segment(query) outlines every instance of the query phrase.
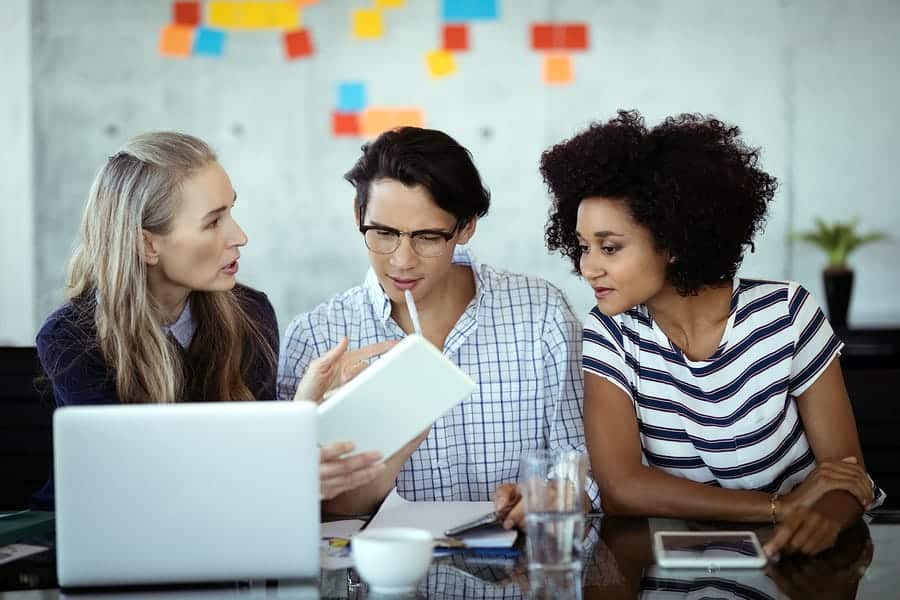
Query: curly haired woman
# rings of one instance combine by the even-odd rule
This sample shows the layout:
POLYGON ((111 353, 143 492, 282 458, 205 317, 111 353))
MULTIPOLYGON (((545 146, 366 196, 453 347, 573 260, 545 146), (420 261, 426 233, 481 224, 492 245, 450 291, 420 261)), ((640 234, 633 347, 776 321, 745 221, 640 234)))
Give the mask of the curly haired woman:
POLYGON ((882 503, 885 494, 867 476, 838 358, 842 345, 812 297, 796 282, 736 278, 744 253, 762 227, 777 181, 758 167, 759 152, 740 141, 738 128, 709 117, 683 113, 649 129, 638 112, 620 111, 614 119, 597 124, 544 152, 540 169, 554 199, 545 235, 549 249, 560 251, 594 290, 597 304, 587 319, 584 332, 585 432, 593 473, 600 486, 606 513, 717 520, 778 523, 765 550, 815 554, 833 545, 840 531, 856 521, 866 507, 882 503))

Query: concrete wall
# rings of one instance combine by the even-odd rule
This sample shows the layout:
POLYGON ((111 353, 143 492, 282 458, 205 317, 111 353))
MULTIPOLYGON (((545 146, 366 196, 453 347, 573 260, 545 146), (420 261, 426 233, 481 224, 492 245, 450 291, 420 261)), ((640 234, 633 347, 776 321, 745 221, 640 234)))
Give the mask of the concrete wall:
POLYGON ((30 0, 8 0, 0 11, 0 56, 3 62, 0 89, 0 139, 4 140, 0 148, 0 238, 2 242, 0 259, 0 345, 32 345, 39 313, 35 309, 35 265, 34 200, 32 180, 32 134, 31 29, 30 0))
MULTIPOLYGON (((386 14, 387 34, 381 42, 350 40, 349 11, 371 4, 368 0, 320 2, 303 13, 319 52, 312 60, 285 62, 276 32, 230 33, 225 58, 173 60, 157 56, 158 29, 170 19, 168 0, 33 0, 34 148, 36 243, 36 313, 13 319, 36 326, 60 301, 64 270, 90 181, 98 166, 128 137, 150 129, 180 129, 199 135, 216 146, 241 198, 235 213, 251 237, 242 262, 243 281, 269 292, 283 328, 293 315, 360 281, 367 266, 363 244, 352 223, 350 187, 340 177, 357 158, 361 139, 332 139, 328 120, 339 80, 366 80, 373 104, 418 105, 425 109, 427 125, 445 130, 471 149, 495 200, 471 246, 481 259, 509 269, 539 274, 563 287, 581 312, 592 304, 590 292, 570 273, 566 262, 545 252, 542 233, 549 201, 536 169, 541 150, 620 108, 639 108, 651 122, 682 111, 711 113, 741 126, 749 143, 763 147, 763 165, 783 182, 764 233, 741 271, 746 276, 798 279, 824 303, 818 275, 825 258, 816 249, 788 244, 788 231, 810 225, 815 214, 833 218, 858 214, 864 227, 900 231, 900 211, 894 209, 900 184, 894 141, 900 132, 896 66, 900 61, 900 4, 887 0, 856 3, 847 1, 675 2, 652 1, 501 0, 501 20, 471 26, 472 52, 458 56, 459 74, 441 81, 428 80, 421 55, 440 42, 439 1, 419 0, 386 14), (575 56, 576 83, 568 88, 546 88, 540 80, 540 56, 528 49, 528 25, 538 20, 585 20, 591 24, 591 50, 575 56)), ((899 246, 896 241, 864 248, 852 258, 859 277, 850 317, 854 324, 900 324, 899 246)), ((2 105, 4 119, 14 109, 2 105)))

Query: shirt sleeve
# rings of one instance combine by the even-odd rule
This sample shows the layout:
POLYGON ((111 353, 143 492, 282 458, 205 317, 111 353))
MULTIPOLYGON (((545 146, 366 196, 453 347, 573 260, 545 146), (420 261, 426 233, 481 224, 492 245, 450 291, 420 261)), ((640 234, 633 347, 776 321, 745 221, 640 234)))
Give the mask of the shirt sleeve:
MULTIPOLYGON (((554 316, 546 324, 543 338, 545 381, 549 398, 553 398, 552 408, 549 412, 549 431, 548 448, 574 450, 586 454, 586 449, 583 425, 583 376, 580 368, 582 335, 580 324, 564 297, 560 297, 554 316)), ((585 490, 594 510, 600 510, 600 499, 599 488, 589 470, 585 490)))
POLYGON ((799 284, 791 283, 789 289, 789 310, 794 346, 790 377, 790 393, 795 397, 804 393, 818 378, 840 352, 844 344, 836 337, 832 328, 815 299, 799 284))
POLYGON ((74 324, 63 320, 46 323, 36 338, 36 344, 41 365, 52 385, 54 398, 57 407, 79 405, 117 404, 119 400, 117 395, 114 371, 108 367, 95 340, 91 339, 74 324))
POLYGON ((613 318, 603 314, 595 307, 586 318, 583 334, 583 349, 582 366, 584 371, 604 378, 623 390, 633 402, 634 400, 633 382, 635 375, 634 369, 629 366, 625 358, 622 329, 618 322, 613 318))
POLYGON ((305 313, 294 319, 287 327, 279 354, 279 360, 277 376, 277 399, 282 400, 292 400, 295 392, 303 375, 309 366, 310 362, 325 352, 330 348, 329 341, 324 335, 317 334, 315 322, 311 313, 305 313))

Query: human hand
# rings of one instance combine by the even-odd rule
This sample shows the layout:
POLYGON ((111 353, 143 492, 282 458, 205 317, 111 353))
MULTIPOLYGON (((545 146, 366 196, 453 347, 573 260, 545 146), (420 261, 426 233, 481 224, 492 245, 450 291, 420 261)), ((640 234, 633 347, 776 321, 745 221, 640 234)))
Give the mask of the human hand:
POLYGON ((496 514, 503 516, 502 526, 506 529, 510 529, 514 527, 520 529, 524 528, 524 507, 521 492, 517 484, 511 483, 508 483, 499 485, 495 492, 494 497, 494 505, 496 514))
POLYGON ((787 557, 776 564, 770 564, 765 571, 788 598, 813 598, 842 600, 855 598, 858 584, 872 560, 874 547, 864 524, 858 523, 856 527, 849 529, 841 535, 835 547, 816 557, 787 557))
POLYGON ((349 442, 338 442, 322 447, 320 451, 320 494, 322 500, 329 500, 347 491, 364 485, 372 481, 385 470, 385 464, 380 462, 381 456, 379 452, 371 452, 347 456, 353 449, 353 444, 349 442))
POLYGON ((785 514, 783 520, 775 526, 772 536, 763 547, 767 555, 771 557, 779 553, 815 555, 833 546, 836 541, 841 530, 841 525, 837 520, 809 507, 798 505, 785 514))
POLYGON ((310 400, 319 403, 323 400, 327 393, 354 378, 368 366, 368 360, 391 349, 399 341, 393 340, 365 346, 355 350, 347 351, 349 341, 345 336, 336 346, 321 356, 311 361, 294 394, 294 400, 310 400))
POLYGON ((873 501, 872 485, 867 473, 857 462, 856 457, 851 456, 838 460, 824 460, 798 485, 789 493, 780 499, 786 513, 798 506, 809 508, 828 492, 835 490, 843 490, 849 492, 859 501, 864 509, 873 501))

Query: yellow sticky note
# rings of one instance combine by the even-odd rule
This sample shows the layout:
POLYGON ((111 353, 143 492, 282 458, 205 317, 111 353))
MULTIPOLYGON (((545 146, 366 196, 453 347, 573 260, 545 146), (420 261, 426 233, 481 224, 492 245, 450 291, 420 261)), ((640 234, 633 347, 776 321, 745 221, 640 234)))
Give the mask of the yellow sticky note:
POLYGON ((424 112, 418 108, 375 107, 366 109, 362 112, 360 120, 360 133, 366 137, 374 137, 385 131, 404 126, 424 127, 424 112))
POLYGON ((273 19, 276 27, 283 29, 295 29, 301 27, 300 18, 300 12, 297 6, 289 2, 280 2, 273 5, 273 19))
POLYGON ((565 85, 569 84, 573 81, 574 77, 571 55, 551 54, 544 55, 543 70, 543 76, 546 84, 555 85, 565 85))
POLYGON ((240 3, 227 1, 213 1, 208 4, 207 21, 207 26, 218 28, 235 28, 240 26, 241 20, 241 8, 240 3))
POLYGON ((379 10, 365 9, 354 10, 352 15, 353 37, 360 39, 379 39, 383 37, 384 33, 384 23, 382 14, 379 10))
POLYGON ((431 77, 438 78, 446 76, 456 72, 457 68, 455 58, 452 52, 445 50, 436 50, 426 53, 425 60, 431 77))
POLYGON ((375 0, 375 7, 380 9, 391 8, 398 8, 404 6, 406 0, 375 0))

